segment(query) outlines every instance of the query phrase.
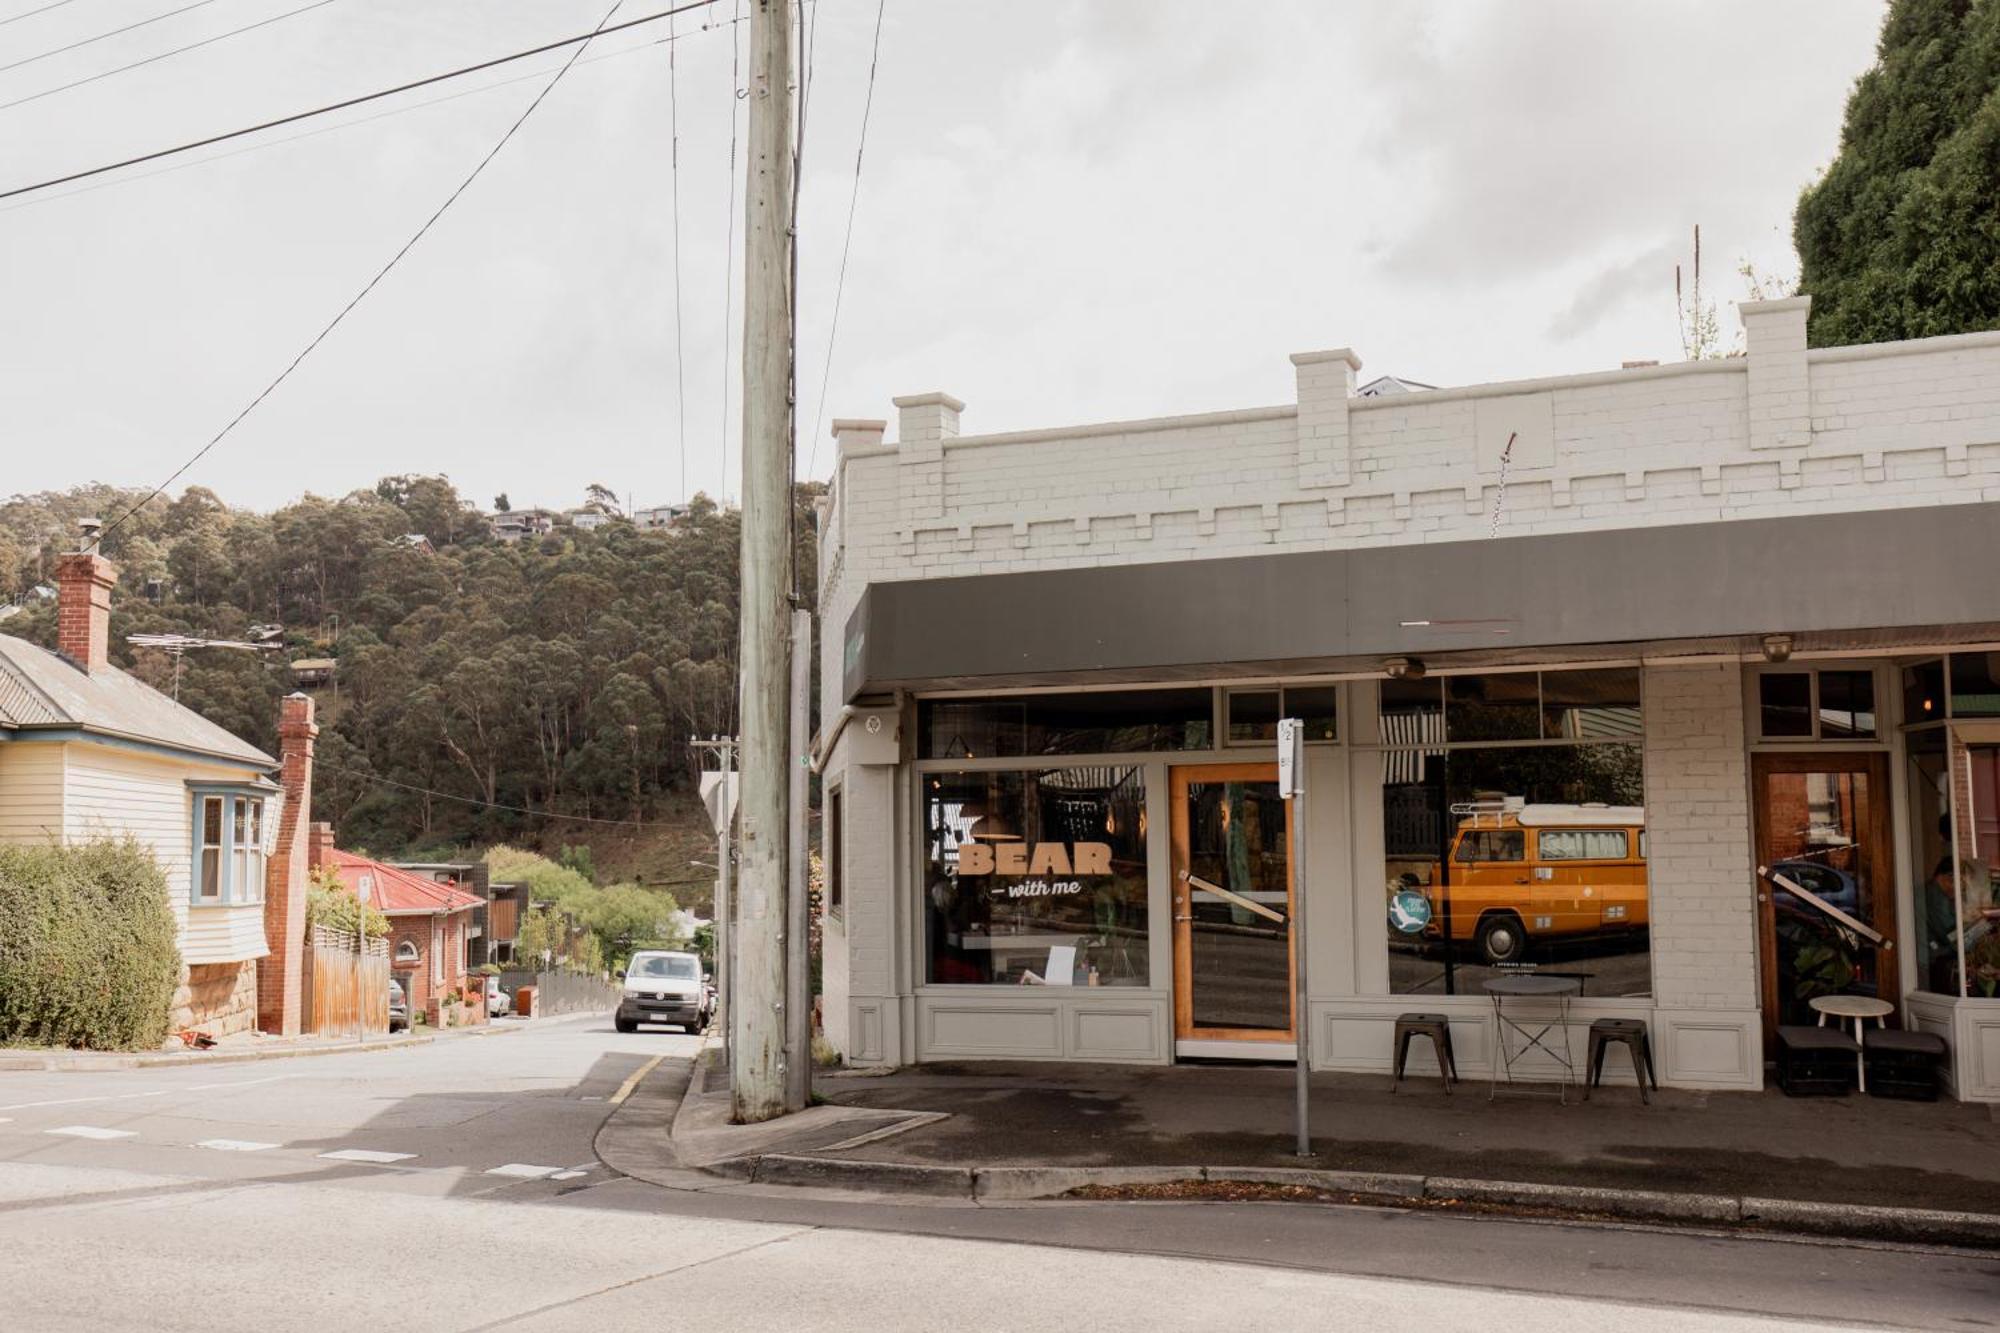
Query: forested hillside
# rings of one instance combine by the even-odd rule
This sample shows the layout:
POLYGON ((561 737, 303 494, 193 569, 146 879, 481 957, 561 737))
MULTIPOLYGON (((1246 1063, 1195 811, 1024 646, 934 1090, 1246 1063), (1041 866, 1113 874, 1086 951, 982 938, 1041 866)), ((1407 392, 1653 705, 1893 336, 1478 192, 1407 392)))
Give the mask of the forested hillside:
MULTIPOLYGON (((240 640, 256 625, 282 625, 282 652, 191 649, 180 662, 180 701, 272 751, 278 698, 292 688, 290 661, 335 657, 338 683, 315 690, 322 711, 315 814, 337 824, 343 844, 390 856, 507 842, 532 846, 598 845, 597 865, 621 867, 652 826, 689 827, 696 765, 687 738, 734 730, 738 515, 698 496, 687 519, 672 531, 642 531, 619 519, 589 532, 565 525, 509 545, 491 536, 487 517, 440 477, 395 477, 335 501, 310 496, 268 515, 234 508, 204 487, 156 500, 105 536, 102 550, 120 569, 112 616, 112 659, 163 690, 175 689, 175 664, 164 652, 127 645, 126 635, 161 631, 240 640)), ((0 631, 52 645, 55 606, 36 590, 51 581, 57 556, 76 547, 79 517, 122 515, 145 494, 95 486, 0 503, 0 602, 20 605, 0 631)), ((803 595, 813 595, 812 486, 800 488, 797 533, 803 595)))

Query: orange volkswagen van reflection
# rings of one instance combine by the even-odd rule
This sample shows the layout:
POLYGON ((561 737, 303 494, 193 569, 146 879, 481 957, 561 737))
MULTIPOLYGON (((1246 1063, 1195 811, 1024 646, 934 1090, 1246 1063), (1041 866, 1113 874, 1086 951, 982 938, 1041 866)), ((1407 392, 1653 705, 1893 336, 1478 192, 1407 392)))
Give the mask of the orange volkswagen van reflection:
POLYGON ((1450 850, 1446 886, 1434 882, 1422 889, 1433 909, 1424 937, 1441 940, 1447 927, 1454 942, 1476 942, 1483 959, 1494 964, 1521 960, 1530 944, 1643 932, 1649 925, 1643 808, 1634 806, 1528 804, 1508 796, 1452 806, 1458 824, 1450 850))

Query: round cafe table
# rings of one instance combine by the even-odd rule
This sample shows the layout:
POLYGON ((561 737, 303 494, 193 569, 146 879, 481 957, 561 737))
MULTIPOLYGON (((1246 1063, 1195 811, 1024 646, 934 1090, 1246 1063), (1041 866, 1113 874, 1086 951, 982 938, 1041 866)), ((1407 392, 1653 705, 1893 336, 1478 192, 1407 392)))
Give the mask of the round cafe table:
MULTIPOLYGON (((1825 1027, 1830 1016, 1835 1018, 1837 1028, 1843 1020, 1852 1019, 1854 1024, 1854 1037, 1858 1045, 1863 1044, 1866 1020, 1874 1017, 1880 1029, 1887 1026, 1882 1020, 1896 1009, 1893 1004, 1874 997, 1850 995, 1829 995, 1812 998, 1808 1004, 1819 1016, 1819 1026, 1825 1027)), ((1859 1091, 1865 1092, 1865 1055, 1857 1051, 1857 1082, 1859 1091)))
POLYGON ((1575 977, 1518 973, 1489 978, 1481 983, 1493 1003, 1495 1052, 1488 1100, 1495 1098, 1502 1073, 1511 1086, 1513 1065, 1537 1049, 1554 1062, 1561 1072, 1558 1086, 1559 1100, 1566 1103, 1567 1086, 1576 1070, 1568 1039, 1570 999, 1582 991, 1582 982, 1575 977), (1502 1003, 1508 1000, 1554 1005, 1553 1016, 1544 1008, 1527 1023, 1540 1023, 1534 1030, 1507 1012, 1502 1003), (1507 1038, 1509 1029, 1524 1041, 1514 1050, 1507 1038), (1552 1033, 1559 1034, 1560 1052, 1549 1044, 1552 1033))

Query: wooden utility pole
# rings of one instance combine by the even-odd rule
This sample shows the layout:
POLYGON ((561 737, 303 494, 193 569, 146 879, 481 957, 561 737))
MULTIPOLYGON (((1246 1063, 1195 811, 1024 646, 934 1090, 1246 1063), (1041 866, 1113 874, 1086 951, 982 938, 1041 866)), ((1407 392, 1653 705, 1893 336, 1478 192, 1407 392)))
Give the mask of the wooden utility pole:
POLYGON ((746 226, 740 614, 741 798, 742 840, 735 902, 735 995, 729 1018, 732 1114, 736 1123, 762 1122, 787 1112, 784 1071, 789 776, 789 585, 792 449, 792 349, 791 232, 793 189, 793 44, 795 0, 751 0, 746 226))

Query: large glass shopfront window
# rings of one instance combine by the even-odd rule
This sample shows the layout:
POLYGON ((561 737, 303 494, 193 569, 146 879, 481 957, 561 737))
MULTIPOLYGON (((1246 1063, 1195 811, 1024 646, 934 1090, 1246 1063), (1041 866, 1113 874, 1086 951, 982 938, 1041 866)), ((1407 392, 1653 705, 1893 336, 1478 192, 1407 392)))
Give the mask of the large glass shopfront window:
POLYGON ((1917 886, 1912 907, 1917 985, 1939 995, 2000 998, 2000 768, 2000 743, 1995 743, 1993 718, 2000 717, 2000 652, 1964 652, 1903 667, 1903 685, 1909 838, 1917 886))
POLYGON ((1634 668, 1385 682, 1381 697, 1381 735, 1387 748, 1380 754, 1390 991, 1401 995, 1485 994, 1480 983, 1504 972, 1528 969, 1576 976, 1588 998, 1650 995, 1649 915, 1638 672, 1634 668))
POLYGON ((1074 986, 1140 986, 1149 980, 1145 794, 1142 768, 1130 766, 1082 766, 1033 770, 937 773, 923 775, 926 969, 932 984, 1003 984, 1074 986))

